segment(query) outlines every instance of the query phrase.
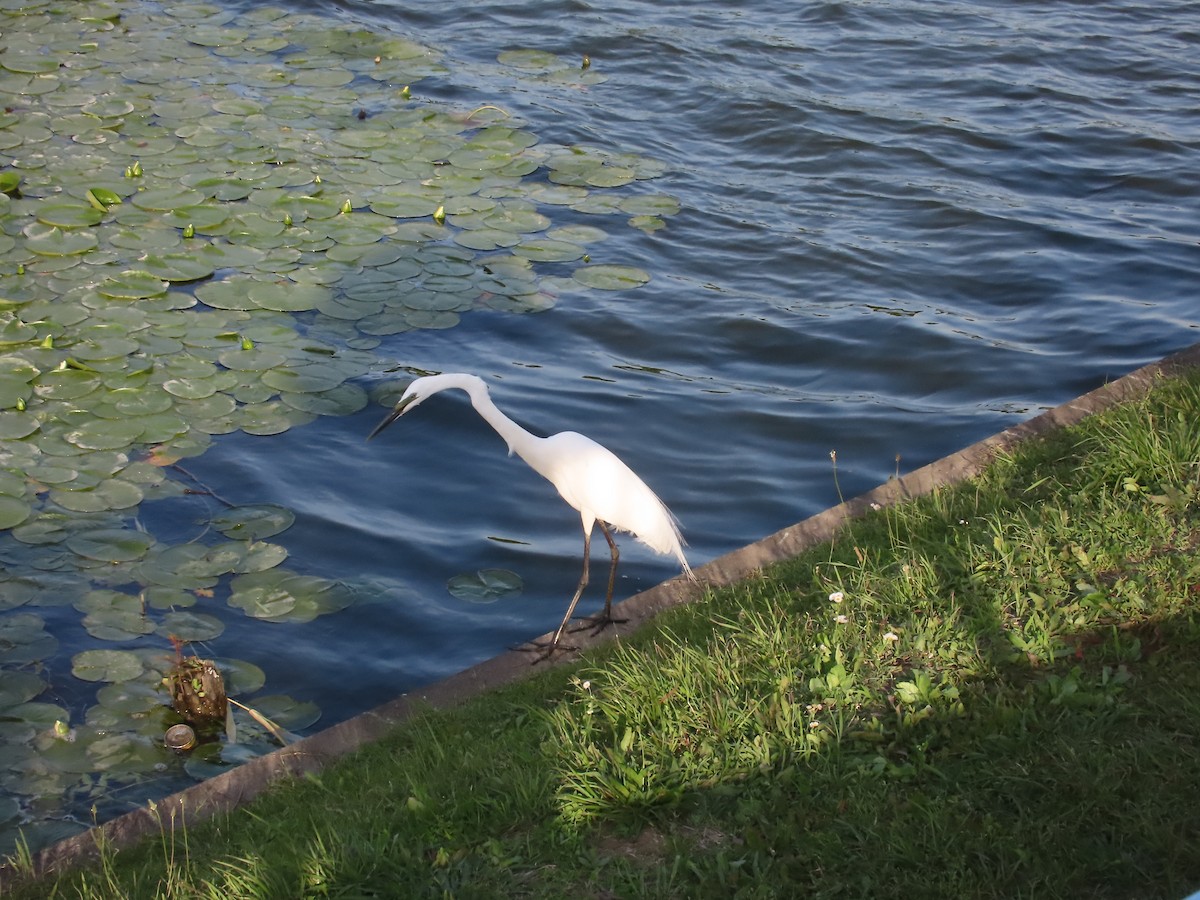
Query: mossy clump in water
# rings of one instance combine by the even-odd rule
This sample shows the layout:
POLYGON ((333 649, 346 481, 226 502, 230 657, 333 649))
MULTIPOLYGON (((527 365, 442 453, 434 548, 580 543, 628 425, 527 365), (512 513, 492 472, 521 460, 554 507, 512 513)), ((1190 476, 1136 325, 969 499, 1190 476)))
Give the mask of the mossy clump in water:
POLYGON ((224 722, 227 712, 228 703, 223 679, 219 670, 213 662, 193 656, 179 661, 167 674, 166 681, 171 692, 173 709, 189 723, 196 726, 214 722, 224 722))

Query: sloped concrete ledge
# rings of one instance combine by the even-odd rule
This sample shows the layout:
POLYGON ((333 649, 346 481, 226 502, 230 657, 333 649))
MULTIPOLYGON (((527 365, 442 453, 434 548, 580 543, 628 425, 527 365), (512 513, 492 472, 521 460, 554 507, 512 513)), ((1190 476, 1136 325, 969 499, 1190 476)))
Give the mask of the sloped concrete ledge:
MULTIPOLYGON (((379 738, 423 709, 448 707, 536 672, 527 653, 507 652, 208 780, 37 852, 32 862, 34 878, 73 867, 96 857, 101 846, 115 850, 233 809, 257 796, 279 779, 320 771, 334 760, 379 738)), ((703 586, 727 586, 832 538, 846 522, 876 505, 887 506, 975 476, 1001 453, 1026 440, 1080 422, 1084 417, 1145 394, 1159 378, 1200 366, 1200 344, 1196 344, 1093 391, 785 529, 695 569, 699 586, 677 577, 617 604, 617 614, 629 620, 593 638, 578 641, 586 647, 633 632, 661 611, 703 596, 703 586)), ((7 867, 0 867, 0 889, 25 876, 7 867)))

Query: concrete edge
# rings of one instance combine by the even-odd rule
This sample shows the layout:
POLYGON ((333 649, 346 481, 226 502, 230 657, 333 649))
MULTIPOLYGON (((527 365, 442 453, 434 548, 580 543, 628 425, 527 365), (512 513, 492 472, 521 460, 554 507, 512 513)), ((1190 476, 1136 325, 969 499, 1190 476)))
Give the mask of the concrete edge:
MULTIPOLYGON (((522 680, 542 669, 530 665, 529 655, 511 650, 426 687, 396 699, 224 773, 55 844, 34 854, 31 874, 0 865, 0 887, 63 871, 98 857, 101 846, 108 850, 126 848, 141 840, 227 812, 259 795, 279 779, 318 772, 333 761, 386 734, 422 709, 450 707, 492 689, 522 680)), ((1084 417, 1145 394, 1157 379, 1200 366, 1200 342, 941 459, 697 568, 698 585, 678 576, 615 605, 618 615, 629 620, 595 637, 578 640, 585 649, 635 631, 661 611, 704 596, 704 586, 721 587, 749 577, 772 564, 794 557, 809 547, 831 539, 844 523, 876 505, 887 506, 975 476, 1001 453, 1026 440, 1078 423, 1084 417)))

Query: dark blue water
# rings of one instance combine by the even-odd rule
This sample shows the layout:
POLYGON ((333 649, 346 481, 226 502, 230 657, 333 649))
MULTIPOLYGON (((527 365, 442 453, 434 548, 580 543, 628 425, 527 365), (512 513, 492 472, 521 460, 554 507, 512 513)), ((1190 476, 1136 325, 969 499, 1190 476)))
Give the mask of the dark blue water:
MULTIPOLYGON (((635 292, 567 294, 552 311, 531 315, 469 313, 458 328, 389 337, 379 352, 403 367, 480 373, 500 406, 536 432, 578 429, 610 446, 650 483, 682 520, 693 566, 820 511, 889 477, 930 461, 1199 339, 1200 7, 1193 3, 821 2, 708 3, 450 2, 436 4, 350 3, 338 7, 342 19, 411 37, 444 52, 449 74, 413 86, 421 97, 472 107, 491 102, 519 114, 543 140, 646 153, 669 166, 653 188, 680 198, 683 210, 652 236, 615 222, 603 253, 651 272, 653 281, 635 292), (500 52, 528 47, 591 60, 608 81, 586 89, 533 85, 495 63, 500 52)), ((303 626, 263 626, 226 634, 221 654, 272 651, 271 682, 321 672, 304 697, 322 704, 326 724, 471 664, 554 626, 578 577, 581 542, 577 516, 476 417, 461 394, 433 399, 368 445, 363 439, 385 412, 380 406, 269 438, 227 437, 188 467, 240 502, 278 502, 297 510, 298 522, 284 537, 294 568, 360 583, 366 599, 346 611, 303 626), (511 568, 526 581, 522 597, 479 606, 449 596, 447 578, 483 567, 511 568)), ((674 566, 626 540, 619 589, 627 595, 675 574, 674 566)))

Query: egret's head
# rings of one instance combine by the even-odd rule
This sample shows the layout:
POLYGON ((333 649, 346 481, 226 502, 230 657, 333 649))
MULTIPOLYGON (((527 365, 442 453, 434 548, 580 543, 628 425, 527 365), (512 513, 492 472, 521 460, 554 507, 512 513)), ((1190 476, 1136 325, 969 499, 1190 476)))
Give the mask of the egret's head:
POLYGON ((462 373, 444 373, 416 378, 408 386, 392 411, 368 436, 368 441, 405 413, 414 408, 427 398, 442 391, 453 389, 465 391, 471 398, 474 405, 487 396, 487 386, 478 376, 462 373))
POLYGON ((373 438, 408 411, 416 406, 427 397, 428 393, 421 390, 421 383, 424 379, 417 379, 406 388, 402 396, 393 409, 375 428, 368 436, 368 441, 373 438))

